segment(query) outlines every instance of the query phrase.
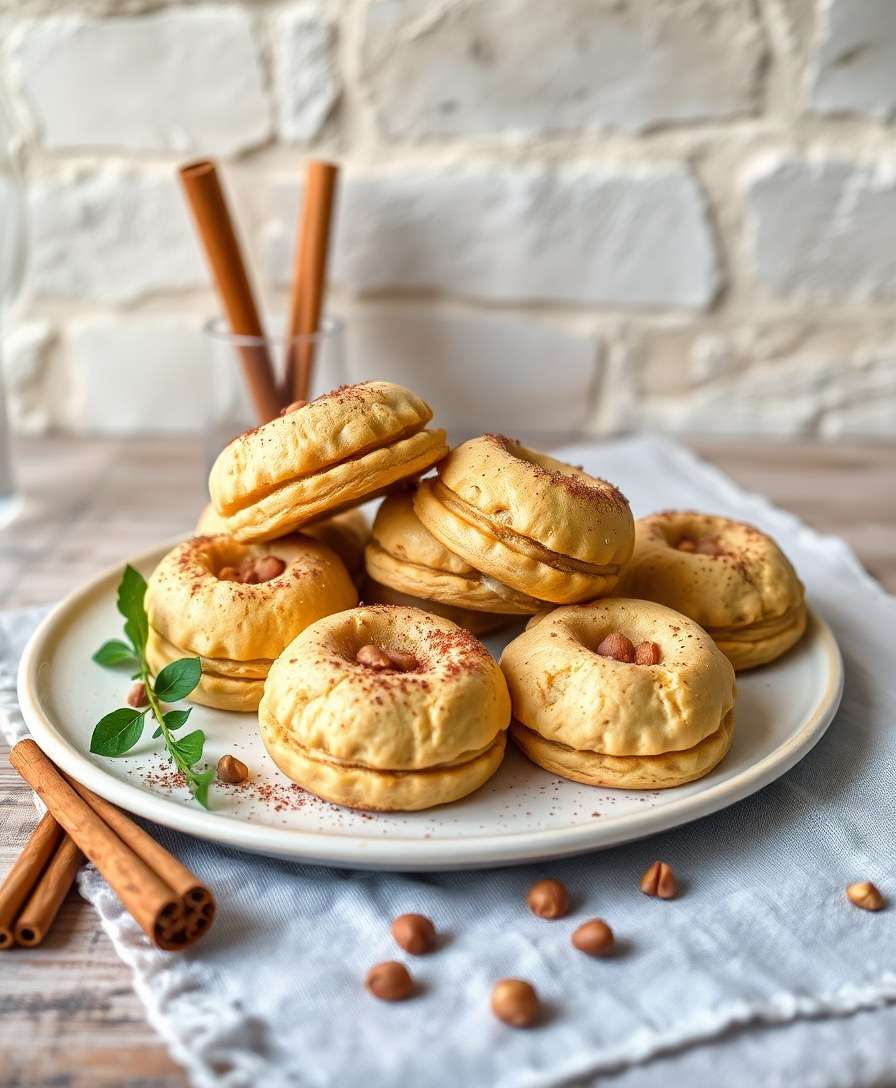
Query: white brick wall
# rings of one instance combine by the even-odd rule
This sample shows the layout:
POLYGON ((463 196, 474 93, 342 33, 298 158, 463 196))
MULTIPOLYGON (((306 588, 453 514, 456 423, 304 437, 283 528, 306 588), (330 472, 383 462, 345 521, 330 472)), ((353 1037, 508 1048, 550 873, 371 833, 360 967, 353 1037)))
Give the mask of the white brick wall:
POLYGON ((344 168, 333 262, 332 308, 348 318, 351 375, 395 377, 431 396, 447 423, 469 431, 495 425, 519 434, 651 425, 694 433, 894 435, 896 416, 896 1, 888 0, 453 0, 127 0, 0 0, 0 83, 25 135, 31 239, 29 284, 6 336, 4 361, 13 421, 24 431, 59 426, 90 430, 187 429, 201 418, 206 363, 196 330, 215 305, 174 174, 179 160, 204 153, 220 156, 270 313, 284 308, 304 162, 312 154, 339 160, 344 168))

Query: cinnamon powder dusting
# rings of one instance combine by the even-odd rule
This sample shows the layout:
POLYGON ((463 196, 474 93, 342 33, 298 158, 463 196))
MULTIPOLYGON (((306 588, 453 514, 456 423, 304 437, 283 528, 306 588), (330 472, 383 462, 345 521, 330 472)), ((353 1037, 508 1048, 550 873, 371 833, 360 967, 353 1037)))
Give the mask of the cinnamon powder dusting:
MULTIPOLYGON (((308 810, 326 811, 345 815, 345 810, 307 791, 296 783, 263 781, 255 778, 237 784, 215 783, 214 792, 221 794, 236 795, 250 803, 258 803, 274 813, 294 812, 308 810)), ((156 768, 137 771, 145 786, 154 791, 170 794, 187 789, 186 779, 169 764, 160 763, 156 768)), ((352 815, 367 820, 375 819, 375 813, 352 809, 352 815)))

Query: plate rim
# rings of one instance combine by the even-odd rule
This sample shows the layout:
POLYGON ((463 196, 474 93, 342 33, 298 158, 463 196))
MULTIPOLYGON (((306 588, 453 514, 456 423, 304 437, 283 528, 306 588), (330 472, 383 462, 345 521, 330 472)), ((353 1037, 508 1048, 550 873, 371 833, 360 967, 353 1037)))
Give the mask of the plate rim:
POLYGON ((844 686, 843 658, 829 624, 809 605, 807 636, 820 641, 827 661, 825 684, 810 714, 790 737, 739 775, 657 809, 606 817, 592 825, 469 838, 421 839, 402 837, 367 839, 359 836, 273 827, 199 809, 120 780, 75 747, 45 713, 36 690, 42 650, 61 623, 121 572, 126 562, 136 567, 153 562, 182 537, 108 566, 75 589, 53 607, 31 635, 20 660, 17 678, 19 706, 32 737, 57 765, 93 791, 130 813, 195 837, 254 853, 324 866, 409 871, 464 869, 520 864, 572 856, 611 847, 673 829, 737 803, 785 774, 812 749, 824 734, 839 708, 844 686))

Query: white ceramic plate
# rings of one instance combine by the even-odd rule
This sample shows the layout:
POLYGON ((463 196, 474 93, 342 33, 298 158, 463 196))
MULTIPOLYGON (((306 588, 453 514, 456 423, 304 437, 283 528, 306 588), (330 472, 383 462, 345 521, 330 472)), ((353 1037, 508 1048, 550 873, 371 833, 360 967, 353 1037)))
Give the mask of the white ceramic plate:
MULTIPOLYGON (((800 645, 774 665, 739 676, 735 737, 730 753, 712 773, 697 782, 666 791, 605 791, 556 778, 529 762, 510 745, 503 767, 482 789, 460 802, 426 812, 406 814, 358 813, 323 802, 290 783, 273 765, 256 734, 255 718, 195 707, 189 725, 207 732, 206 756, 214 762, 227 751, 238 755, 253 771, 252 781, 237 787, 213 786, 210 811, 203 810, 171 782, 171 774, 147 728, 140 744, 125 758, 111 759, 89 755, 89 741, 95 721, 124 702, 131 683, 126 672, 99 668, 90 656, 107 638, 120 636, 122 621, 115 609, 115 593, 123 564, 93 580, 55 608, 32 637, 19 669, 19 696, 24 716, 36 741, 57 764, 100 795, 131 812, 179 830, 237 848, 307 862, 357 868, 413 870, 486 867, 555 858, 612 846, 681 825, 737 802, 784 774, 815 745, 833 718, 842 695, 842 660, 829 627, 815 614, 800 645)), ((147 575, 166 549, 157 549, 131 562, 147 575)), ((488 640, 493 654, 498 652, 509 636, 488 640)))

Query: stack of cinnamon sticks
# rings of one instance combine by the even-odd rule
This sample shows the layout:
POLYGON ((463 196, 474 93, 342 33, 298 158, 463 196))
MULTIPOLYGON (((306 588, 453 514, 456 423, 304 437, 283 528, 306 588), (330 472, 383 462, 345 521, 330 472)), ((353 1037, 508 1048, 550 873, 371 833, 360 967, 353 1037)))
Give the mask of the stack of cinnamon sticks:
POLYGON ((73 880, 83 856, 91 860, 156 947, 170 952, 185 949, 210 929, 215 913, 215 901, 209 889, 172 855, 118 809, 57 769, 32 740, 19 741, 10 754, 10 763, 39 795, 49 810, 35 830, 0 890, 0 950, 17 944, 34 947, 44 939, 73 880))
POLYGON ((250 278, 215 163, 207 159, 180 167, 180 179, 232 334, 247 338, 236 345, 246 381, 260 424, 277 416, 290 402, 309 399, 316 335, 319 329, 324 297, 327 260, 338 169, 332 162, 312 161, 307 166, 304 205, 300 221, 288 318, 284 339, 284 382, 278 387, 258 307, 251 286, 250 278))

